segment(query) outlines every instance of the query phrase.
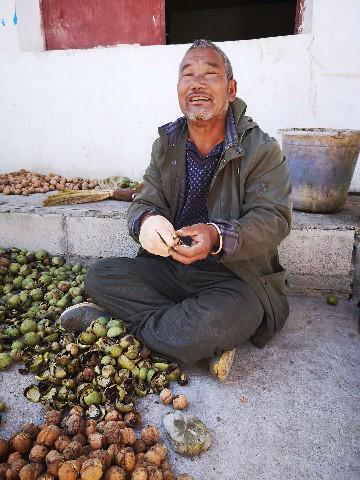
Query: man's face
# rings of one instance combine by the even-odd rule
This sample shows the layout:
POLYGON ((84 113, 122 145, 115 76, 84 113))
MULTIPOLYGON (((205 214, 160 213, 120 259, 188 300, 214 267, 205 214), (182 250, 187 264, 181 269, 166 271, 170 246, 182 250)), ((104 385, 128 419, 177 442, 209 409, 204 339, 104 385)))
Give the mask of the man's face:
POLYGON ((236 96, 236 80, 227 80, 224 61, 221 55, 214 48, 197 48, 189 51, 183 59, 180 65, 177 89, 180 108, 186 118, 191 121, 208 120, 225 117, 230 101, 234 100, 236 96))

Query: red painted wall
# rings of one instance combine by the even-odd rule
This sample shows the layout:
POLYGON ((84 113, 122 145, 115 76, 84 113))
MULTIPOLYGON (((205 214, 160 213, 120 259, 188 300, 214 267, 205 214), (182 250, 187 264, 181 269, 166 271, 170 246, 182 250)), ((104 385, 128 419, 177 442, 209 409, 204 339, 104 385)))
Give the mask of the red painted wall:
POLYGON ((46 45, 47 50, 62 49, 81 49, 99 46, 109 46, 124 43, 147 45, 165 44, 165 0, 42 0, 41 4, 46 45))

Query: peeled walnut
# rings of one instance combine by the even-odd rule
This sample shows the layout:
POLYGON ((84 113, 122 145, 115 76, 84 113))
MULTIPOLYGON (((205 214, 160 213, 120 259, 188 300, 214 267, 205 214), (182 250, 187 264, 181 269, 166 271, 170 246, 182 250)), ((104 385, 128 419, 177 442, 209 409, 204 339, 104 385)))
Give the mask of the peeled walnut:
POLYGON ((121 422, 113 421, 109 421, 104 424, 104 427, 103 432, 107 443, 110 444, 120 444, 122 441, 122 432, 119 423, 121 422))
POLYGON ((167 455, 167 449, 165 445, 159 444, 157 444, 153 446, 146 452, 144 457, 145 461, 155 466, 160 466, 161 462, 166 459, 167 455))
POLYGON ((107 447, 107 452, 108 452, 112 462, 113 461, 115 460, 116 453, 117 454, 119 449, 118 445, 114 444, 110 444, 108 448, 107 447))
POLYGON ((132 427, 136 426, 140 424, 142 420, 141 415, 140 413, 136 411, 131 411, 133 412, 129 412, 124 415, 124 420, 126 424, 128 427, 132 427))
POLYGON ((95 450, 90 453, 90 458, 97 459, 102 462, 103 470, 105 470, 110 467, 112 459, 111 458, 109 454, 106 450, 95 450))
POLYGON ((49 473, 45 473, 39 477, 38 478, 37 480, 55 480, 55 476, 54 476, 49 473))
POLYGON ((0 461, 5 460, 7 457, 9 448, 8 443, 7 441, 1 438, 0 439, 0 461))
POLYGON ((58 426, 54 425, 48 425, 40 431, 36 439, 37 443, 45 445, 49 447, 54 446, 57 438, 59 437, 60 433, 60 429, 58 426))
POLYGON ((122 441, 125 446, 131 445, 130 446, 135 444, 136 440, 136 435, 133 429, 128 427, 125 428, 121 429, 121 431, 122 441))
POLYGON ((6 480, 18 480, 19 476, 18 472, 17 472, 11 468, 8 468, 6 471, 4 478, 6 480))
POLYGON ((176 477, 176 480, 194 480, 194 478, 188 474, 181 474, 176 477))
POLYGON ((121 417, 120 413, 116 410, 110 410, 106 415, 105 417, 105 421, 117 421, 121 419, 121 417))
POLYGON ((75 442, 75 441, 80 443, 83 446, 85 446, 87 442, 85 435, 81 433, 82 434, 78 434, 74 436, 73 435, 72 441, 75 442))
POLYGON ((187 408, 188 406, 188 401, 186 396, 184 395, 178 395, 173 398, 173 408, 177 410, 183 410, 187 408))
POLYGON ((163 469, 162 468, 163 480, 175 480, 175 478, 171 470, 163 469))
POLYGON ((168 405, 172 402, 173 398, 173 394, 171 390, 167 388, 166 388, 162 390, 159 397, 160 397, 160 399, 164 405, 168 405))
POLYGON ((4 479, 6 474, 6 470, 7 471, 9 467, 8 468, 8 464, 4 463, 1 463, 0 466, 0 479, 4 479))
MULTIPOLYGON (((72 414, 67 417, 63 420, 63 425, 66 431, 69 435, 75 435, 81 433, 83 433, 85 428, 85 423, 82 417, 78 414, 72 414)), ((74 408, 71 410, 74 410, 75 406, 74 408)))
POLYGON ((146 448, 145 442, 141 439, 137 439, 134 445, 134 449, 135 453, 144 452, 145 452, 146 448))
POLYGON ((65 435, 61 435, 56 439, 55 444, 55 448, 60 452, 61 452, 71 443, 71 439, 69 436, 65 435))
POLYGON ((58 474, 59 480, 75 480, 77 479, 80 472, 81 467, 81 463, 77 460, 72 460, 65 462, 60 468, 58 474))
POLYGON ((60 411, 52 410, 51 410, 47 412, 45 416, 45 421, 47 425, 51 425, 51 424, 59 426, 61 422, 62 415, 60 411))
POLYGON ((83 463, 80 473, 81 480, 98 480, 102 477, 103 471, 103 467, 101 461, 96 458, 91 458, 83 463))
POLYGON ((84 412, 83 408, 79 405, 74 405, 76 406, 72 407, 69 413, 69 416, 76 415, 83 417, 84 412))
POLYGON ((145 453, 141 452, 135 454, 135 463, 136 461, 135 465, 137 466, 138 465, 143 465, 144 463, 144 459, 145 453))
POLYGON ((31 462, 38 463, 43 463, 48 452, 48 448, 44 445, 34 445, 29 454, 29 459, 31 462))
POLYGON ((123 452, 123 458, 120 466, 126 471, 128 472, 132 472, 135 466, 136 460, 134 451, 129 447, 125 447, 127 448, 121 449, 123 452))
POLYGON ((96 431, 101 432, 99 433, 104 433, 105 425, 108 423, 112 423, 110 422, 101 421, 97 423, 96 427, 96 431))
POLYGON ((148 465, 147 468, 148 476, 148 480, 163 480, 163 475, 161 469, 152 465, 148 465))
POLYGON ((65 460, 64 459, 63 455, 61 454, 56 450, 51 450, 47 455, 45 459, 45 460, 47 467, 47 472, 52 475, 54 476, 58 476, 59 471, 65 460))
POLYGON ((141 466, 137 466, 132 473, 131 480, 148 480, 148 475, 146 467, 139 465, 141 466))
POLYGON ((82 455, 83 451, 83 447, 81 443, 76 441, 72 441, 62 452, 64 456, 65 460, 70 460, 75 459, 82 455))
POLYGON ((12 449, 19 452, 23 454, 25 454, 29 452, 32 446, 32 441, 30 437, 25 433, 23 432, 19 432, 21 433, 16 434, 12 437, 10 441, 10 445, 12 449))
POLYGON ((86 423, 86 436, 88 436, 91 434, 96 432, 97 430, 97 424, 95 420, 89 419, 86 423))
POLYGON ((42 474, 44 470, 44 466, 42 464, 36 463, 31 463, 26 465, 20 470, 19 474, 20 480, 35 480, 42 474))
POLYGON ((150 446, 156 444, 159 440, 159 433, 156 427, 152 425, 150 425, 142 429, 141 434, 141 439, 145 442, 146 446, 150 446))
POLYGON ((16 472, 18 474, 25 465, 29 463, 24 459, 18 459, 17 461, 13 462, 11 466, 12 470, 16 472))
POLYGON ((17 451, 16 452, 12 452, 8 457, 7 462, 11 467, 13 463, 22 458, 21 453, 17 451))
POLYGON ((96 450, 101 449, 104 444, 104 435, 98 432, 97 432, 90 434, 88 437, 88 442, 90 446, 93 450, 96 450))
POLYGON ((126 480, 126 472, 120 467, 116 466, 112 466, 106 471, 105 476, 105 480, 126 480))

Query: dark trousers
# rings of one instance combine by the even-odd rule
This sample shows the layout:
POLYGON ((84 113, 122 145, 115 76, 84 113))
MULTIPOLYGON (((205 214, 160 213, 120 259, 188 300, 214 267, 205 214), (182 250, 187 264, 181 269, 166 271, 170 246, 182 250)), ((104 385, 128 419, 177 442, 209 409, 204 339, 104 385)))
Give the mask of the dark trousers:
POLYGON ((101 260, 92 265, 86 277, 85 286, 86 293, 99 305, 103 307, 116 318, 121 318, 128 326, 151 350, 190 364, 234 348, 253 335, 261 323, 264 313, 263 307, 253 290, 228 269, 221 271, 210 271, 179 263, 169 258, 150 256, 139 256, 135 258, 109 258, 101 260))

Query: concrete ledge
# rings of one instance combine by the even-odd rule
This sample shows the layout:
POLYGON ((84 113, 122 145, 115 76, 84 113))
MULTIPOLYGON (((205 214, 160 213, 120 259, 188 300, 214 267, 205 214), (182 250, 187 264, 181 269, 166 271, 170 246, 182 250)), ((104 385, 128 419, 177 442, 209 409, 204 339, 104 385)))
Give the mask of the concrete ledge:
MULTIPOLYGON (((126 214, 129 204, 125 202, 109 201, 72 206, 42 207, 43 194, 36 194, 28 197, 0 195, 0 246, 17 246, 30 249, 45 248, 51 253, 65 256, 70 259, 88 264, 99 258, 110 256, 135 256, 138 247, 127 233, 126 214)), ((300 293, 332 291, 347 295, 351 294, 354 284, 357 289, 360 282, 359 263, 359 251, 360 225, 359 220, 360 196, 349 196, 346 208, 339 213, 326 215, 294 212, 292 231, 279 248, 280 260, 288 272, 289 289, 293 293, 300 293)))

